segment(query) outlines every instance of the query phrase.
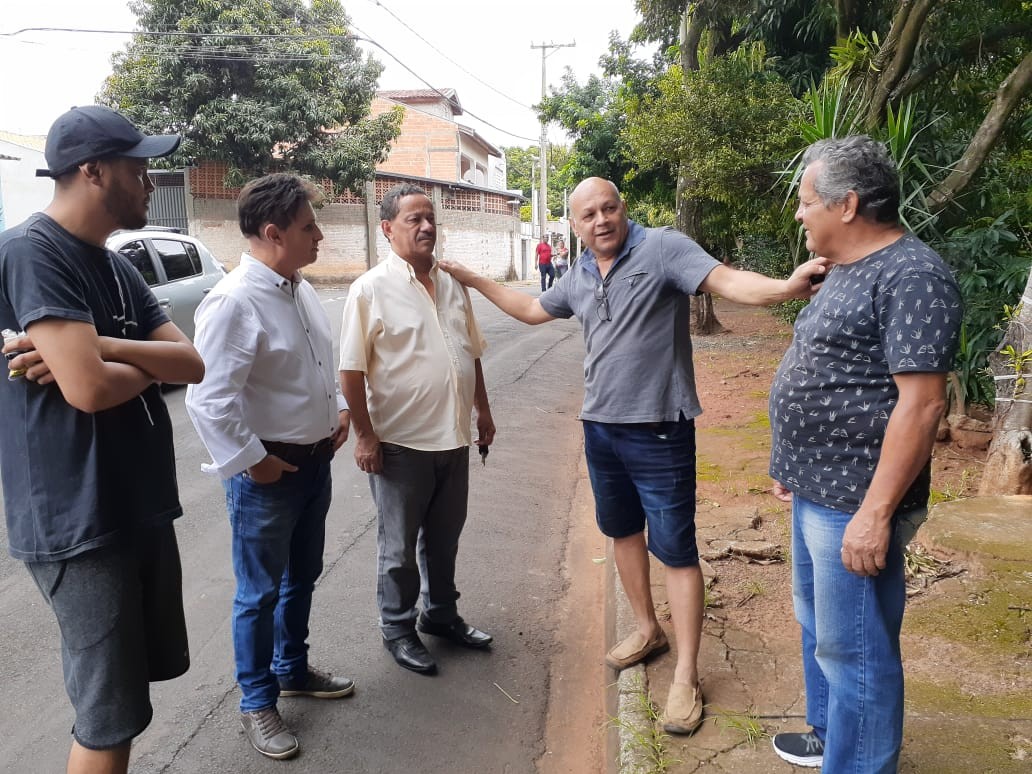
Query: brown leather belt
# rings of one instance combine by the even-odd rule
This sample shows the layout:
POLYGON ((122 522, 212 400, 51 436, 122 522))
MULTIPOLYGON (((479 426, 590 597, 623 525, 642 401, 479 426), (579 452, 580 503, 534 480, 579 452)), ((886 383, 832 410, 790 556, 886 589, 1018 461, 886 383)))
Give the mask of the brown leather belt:
POLYGON ((297 466, 309 463, 330 461, 334 455, 332 438, 328 437, 314 443, 308 444, 297 444, 285 442, 261 440, 262 444, 268 453, 276 456, 288 463, 297 466))

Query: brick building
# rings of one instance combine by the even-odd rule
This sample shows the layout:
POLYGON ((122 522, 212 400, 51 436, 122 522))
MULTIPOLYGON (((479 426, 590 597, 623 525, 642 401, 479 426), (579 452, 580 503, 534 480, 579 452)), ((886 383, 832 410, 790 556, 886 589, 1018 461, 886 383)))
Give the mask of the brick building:
POLYGON ((393 144, 389 158, 377 168, 381 171, 445 181, 460 181, 497 190, 506 190, 506 172, 504 154, 472 129, 456 122, 456 117, 464 112, 454 89, 378 91, 370 107, 370 115, 379 115, 400 105, 404 111, 401 132, 393 144))

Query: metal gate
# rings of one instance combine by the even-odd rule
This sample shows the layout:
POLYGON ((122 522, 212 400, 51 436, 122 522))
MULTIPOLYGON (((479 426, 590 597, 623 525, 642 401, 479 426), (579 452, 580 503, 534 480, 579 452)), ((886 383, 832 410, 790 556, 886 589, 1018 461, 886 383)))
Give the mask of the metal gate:
POLYGON ((183 171, 174 171, 152 170, 149 174, 156 189, 151 193, 148 214, 148 225, 174 228, 184 233, 188 233, 188 221, 185 194, 185 180, 183 171))

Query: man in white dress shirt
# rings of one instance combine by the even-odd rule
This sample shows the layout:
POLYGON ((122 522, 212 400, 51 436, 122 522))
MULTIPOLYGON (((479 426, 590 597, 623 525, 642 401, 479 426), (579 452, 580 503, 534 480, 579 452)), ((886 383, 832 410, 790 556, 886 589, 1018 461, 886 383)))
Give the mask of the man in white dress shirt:
POLYGON ((368 473, 378 512, 378 602, 383 643, 400 666, 425 675, 436 672, 436 664, 415 631, 441 637, 467 648, 487 648, 493 637, 468 624, 458 615, 455 569, 458 544, 467 513, 471 409, 475 408, 479 447, 491 445, 495 434, 480 359, 485 343, 475 319, 468 293, 455 279, 436 269, 436 220, 432 203, 421 187, 403 183, 391 189, 380 204, 381 227, 391 246, 391 255, 352 284, 343 315, 340 362, 341 385, 350 407, 356 439, 355 457, 358 467, 368 473), (416 612, 422 590, 421 615, 416 612))
POLYGON ((299 751, 297 739, 286 727, 277 709, 277 697, 298 695, 337 699, 354 691, 353 681, 311 668, 307 658, 308 624, 314 585, 322 569, 326 517, 331 499, 330 460, 347 437, 351 419, 333 373, 331 327, 314 289, 300 274, 300 269, 316 261, 322 234, 312 205, 321 195, 312 184, 290 174, 272 174, 248 183, 238 198, 239 225, 250 246, 237 268, 220 281, 197 310, 195 344, 207 366, 206 379, 187 392, 186 405, 195 426, 213 461, 207 469, 222 476, 232 531, 232 555, 237 587, 233 608, 233 631, 236 677, 241 689, 241 725, 254 748, 271 759, 290 758, 299 751))

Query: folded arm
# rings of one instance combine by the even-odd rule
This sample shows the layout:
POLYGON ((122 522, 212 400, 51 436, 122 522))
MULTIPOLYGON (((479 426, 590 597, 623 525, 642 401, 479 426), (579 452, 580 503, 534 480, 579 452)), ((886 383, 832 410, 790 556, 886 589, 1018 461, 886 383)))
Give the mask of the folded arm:
POLYGON ((191 384, 200 382, 204 375, 204 362, 186 335, 171 322, 167 322, 155 329, 146 341, 141 341, 100 336, 101 357, 106 361, 132 365, 149 374, 157 381, 174 384, 191 384))
MULTIPOLYGON (((188 341, 182 348, 178 343, 168 343, 169 331, 162 331, 160 342, 133 342, 135 357, 122 359, 112 357, 93 324, 76 320, 45 318, 29 325, 26 337, 33 350, 20 357, 22 363, 33 368, 28 376, 44 384, 53 380, 70 406, 89 414, 120 406, 166 376, 200 379, 204 372, 203 363, 188 341), (167 357, 171 355, 175 365, 164 365, 162 354, 167 357), (158 373, 151 373, 143 364, 153 366, 158 373), (165 345, 176 348, 171 352, 164 351, 165 345)), ((22 340, 23 349, 27 342, 22 340)))

